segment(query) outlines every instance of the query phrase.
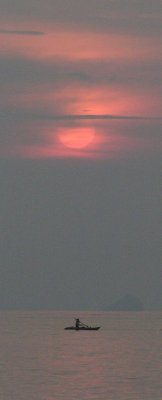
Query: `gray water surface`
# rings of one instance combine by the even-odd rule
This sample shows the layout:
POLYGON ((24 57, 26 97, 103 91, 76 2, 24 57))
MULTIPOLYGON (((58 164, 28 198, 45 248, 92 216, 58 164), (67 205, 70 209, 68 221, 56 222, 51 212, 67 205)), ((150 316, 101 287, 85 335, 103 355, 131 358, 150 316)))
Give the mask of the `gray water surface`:
POLYGON ((24 311, 0 311, 0 399, 5 400, 92 400, 162 400, 162 312, 156 312, 123 313, 99 312, 84 312, 24 311), (95 332, 87 331, 78 332, 64 330, 65 326, 72 325, 75 316, 79 317, 87 324, 102 325, 101 329, 95 332))

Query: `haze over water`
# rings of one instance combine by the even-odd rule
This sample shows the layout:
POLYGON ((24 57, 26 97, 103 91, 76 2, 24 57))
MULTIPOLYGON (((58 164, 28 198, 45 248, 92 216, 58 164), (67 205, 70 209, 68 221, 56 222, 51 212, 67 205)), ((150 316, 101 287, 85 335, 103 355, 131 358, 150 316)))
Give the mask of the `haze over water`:
POLYGON ((0 238, 1 270, 0 289, 0 308, 5 309, 92 309, 102 310, 127 293, 138 297, 146 310, 162 310, 161 284, 162 280, 161 212, 162 130, 162 56, 161 48, 162 0, 84 0, 80 1, 72 0, 17 0, 11 1, 1 0, 0 15, 0 77, 1 81, 0 104, 0 238))
POLYGON ((161 400, 162 396, 161 380, 162 374, 162 349, 161 345, 162 335, 162 312, 146 312, 132 313, 124 312, 120 313, 116 312, 82 312, 24 311, 0 312, 0 375, 1 379, 0 390, 0 398, 4 400, 72 400, 76 399, 87 400, 161 400), (102 325, 101 330, 94 332, 87 332, 65 331, 64 327, 72 324, 75 316, 78 316, 86 323, 90 325, 102 325))

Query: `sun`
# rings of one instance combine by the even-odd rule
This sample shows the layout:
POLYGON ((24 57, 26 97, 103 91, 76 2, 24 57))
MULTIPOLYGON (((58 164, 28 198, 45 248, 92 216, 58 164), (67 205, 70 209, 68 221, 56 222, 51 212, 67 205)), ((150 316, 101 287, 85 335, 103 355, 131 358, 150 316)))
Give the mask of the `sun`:
POLYGON ((84 148, 88 146, 94 141, 95 133, 93 128, 87 127, 75 127, 71 128, 64 128, 64 130, 60 130, 58 134, 59 141, 66 147, 72 149, 79 149, 77 150, 84 148))

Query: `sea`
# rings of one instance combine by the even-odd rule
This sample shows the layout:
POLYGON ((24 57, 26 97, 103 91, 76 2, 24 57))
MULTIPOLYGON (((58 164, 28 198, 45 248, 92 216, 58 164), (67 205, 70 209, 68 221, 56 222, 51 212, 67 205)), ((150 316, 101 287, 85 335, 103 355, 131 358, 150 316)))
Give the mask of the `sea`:
POLYGON ((0 400, 127 400, 162 400, 162 312, 106 312, 84 311, 26 311, 0 311, 0 400), (102 326, 99 331, 65 331, 64 327, 72 325, 78 316, 85 324, 102 326))

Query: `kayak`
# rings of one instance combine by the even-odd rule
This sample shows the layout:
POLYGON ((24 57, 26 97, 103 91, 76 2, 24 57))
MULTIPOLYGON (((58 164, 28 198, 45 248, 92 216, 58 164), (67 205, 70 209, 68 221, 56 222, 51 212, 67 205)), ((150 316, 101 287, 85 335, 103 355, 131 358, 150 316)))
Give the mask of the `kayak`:
POLYGON ((78 328, 77 328, 74 326, 69 326, 71 327, 66 327, 63 329, 68 330, 72 330, 81 331, 79 330, 84 331, 88 331, 86 330, 91 331, 96 331, 100 329, 100 326, 95 327, 81 326, 78 328))

